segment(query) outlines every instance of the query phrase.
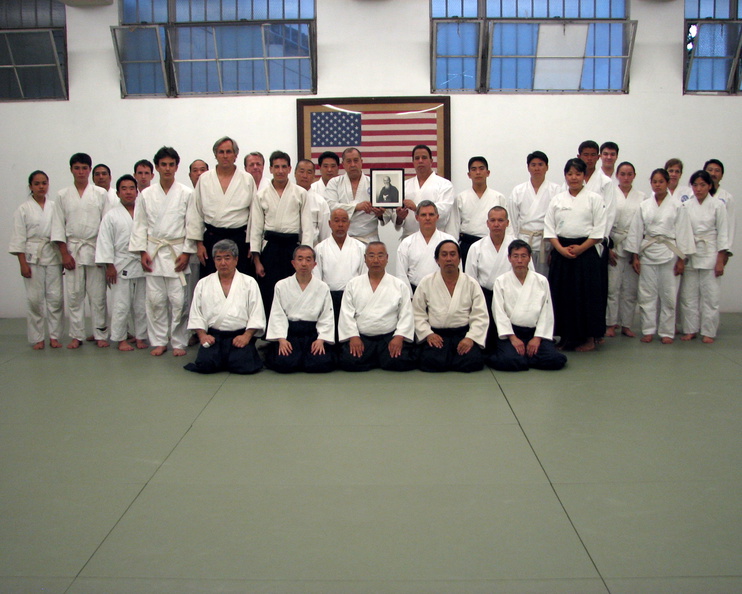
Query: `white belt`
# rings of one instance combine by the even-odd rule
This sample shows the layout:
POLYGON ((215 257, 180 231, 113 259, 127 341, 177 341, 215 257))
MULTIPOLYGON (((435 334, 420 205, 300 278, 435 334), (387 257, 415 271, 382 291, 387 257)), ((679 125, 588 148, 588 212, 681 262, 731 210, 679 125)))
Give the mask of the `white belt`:
POLYGON ((94 251, 96 247, 95 238, 91 239, 84 239, 72 237, 68 237, 66 242, 69 248, 69 244, 72 243, 74 247, 71 252, 72 257, 77 261, 79 253, 83 246, 86 245, 92 247, 94 251))
POLYGON ((630 229, 624 229, 614 228, 612 231, 611 236, 613 240, 614 244, 614 250, 618 251, 618 249, 623 243, 627 237, 630 229))
POLYGON ((521 230, 519 234, 527 236, 527 240, 526 240, 529 245, 532 245, 534 238, 541 237, 541 240, 539 252, 539 261, 542 265, 546 263, 546 243, 543 237, 543 230, 533 231, 529 231, 521 230))
POLYGON ((701 244, 705 244, 707 247, 711 241, 715 242, 718 236, 714 233, 710 233, 705 235, 695 237, 695 243, 697 247, 701 244))
POLYGON ((685 259, 685 256, 677 247, 673 239, 660 235, 656 236, 644 236, 644 242, 639 251, 640 254, 648 247, 653 244, 659 243, 665 246, 681 259, 685 259))
MULTIPOLYGON (((169 240, 156 238, 151 236, 147 239, 156 244, 155 250, 153 252, 150 256, 154 264, 155 257, 161 248, 165 247, 169 247, 171 254, 172 254, 174 263, 177 259, 178 255, 174 249, 173 245, 180 245, 184 243, 185 237, 169 240)), ((184 288, 187 284, 186 278, 183 271, 177 272, 177 274, 181 284, 184 288)))

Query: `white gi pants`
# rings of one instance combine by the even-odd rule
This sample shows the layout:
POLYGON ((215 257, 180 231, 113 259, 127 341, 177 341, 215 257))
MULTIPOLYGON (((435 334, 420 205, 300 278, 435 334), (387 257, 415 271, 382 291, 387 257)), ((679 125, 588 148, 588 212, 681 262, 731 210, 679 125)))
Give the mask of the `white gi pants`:
POLYGON ((68 310, 70 323, 69 334, 71 338, 84 342, 86 337, 84 316, 85 296, 89 298, 93 328, 94 340, 104 340, 108 339, 106 292, 105 267, 96 265, 82 265, 78 264, 74 270, 65 270, 65 298, 68 310))
POLYGON ((683 277, 679 296, 680 312, 680 323, 683 333, 687 334, 700 332, 701 336, 715 337, 718 329, 719 321, 720 289, 720 278, 715 276, 713 269, 698 269, 686 267, 683 277))
POLYGON ((639 277, 631 267, 631 257, 617 257, 617 266, 608 266, 608 280, 609 284, 606 314, 606 326, 620 325, 622 327, 630 327, 633 321, 637 300, 639 277))
POLYGON ((32 345, 45 340, 44 325, 45 318, 48 327, 50 339, 60 340, 63 332, 63 304, 62 265, 47 265, 29 264, 32 274, 31 278, 24 278, 27 302, 27 335, 29 341, 32 345))
POLYGON ((182 286, 179 278, 146 275, 146 304, 147 326, 150 343, 153 347, 168 346, 168 330, 170 335, 170 343, 174 349, 187 349, 187 313, 185 309, 185 302, 186 288, 182 286))
POLYGON ((674 269, 675 259, 663 264, 649 264, 642 262, 638 285, 638 300, 641 316, 642 335, 651 335, 658 333, 660 337, 666 337, 673 338, 675 333, 675 316, 679 277, 674 275, 674 269), (658 325, 657 305, 659 301, 659 330, 658 325))
POLYGON ((145 293, 146 281, 144 277, 129 279, 118 278, 116 283, 110 287, 112 305, 111 324, 111 340, 117 342, 127 339, 127 329, 130 324, 130 320, 133 320, 133 332, 136 339, 143 340, 147 339, 147 321, 145 299, 145 293))

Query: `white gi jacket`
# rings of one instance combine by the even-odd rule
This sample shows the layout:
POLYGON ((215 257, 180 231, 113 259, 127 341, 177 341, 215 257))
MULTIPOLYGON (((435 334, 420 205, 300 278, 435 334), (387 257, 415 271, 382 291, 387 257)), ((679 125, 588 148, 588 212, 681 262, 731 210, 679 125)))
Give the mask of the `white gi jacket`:
POLYGON ((338 325, 339 341, 343 342, 360 335, 375 336, 391 333, 403 336, 405 341, 410 342, 414 339, 414 324, 410 290, 401 280, 386 272, 375 291, 372 288, 367 274, 353 278, 347 284, 343 297, 338 325))
POLYGON ((312 273, 326 283, 332 292, 344 290, 349 280, 366 273, 367 269, 365 263, 365 244, 347 235, 341 250, 333 236, 329 237, 318 244, 315 248, 316 260, 317 264, 312 273))
POLYGON ((396 275, 408 285, 419 285, 424 277, 438 270, 438 266, 434 255, 436 247, 444 240, 458 241, 452 236, 437 229, 427 243, 419 230, 401 241, 397 250, 397 258, 396 275))
POLYGON ((349 235, 353 237, 362 238, 365 242, 378 241, 379 237, 378 232, 379 220, 375 215, 355 210, 355 206, 359 203, 371 200, 370 193, 370 178, 364 174, 359 181, 355 195, 353 194, 351 182, 347 175, 340 175, 330 180, 327 185, 324 194, 327 201, 330 213, 340 207, 347 212, 350 219, 349 235))
POLYGON ((191 240, 203 241, 204 223, 220 228, 236 229, 248 225, 245 242, 249 236, 250 209, 256 192, 254 178, 248 173, 237 168, 225 193, 222 189, 216 169, 204 172, 199 178, 193 193, 193 197, 188 210, 186 220, 186 237, 191 240))
POLYGON ((328 286, 318 278, 313 277, 309 284, 302 291, 295 274, 290 277, 278 281, 275 286, 275 293, 267 330, 266 340, 273 341, 287 338, 290 321, 300 321, 315 322, 319 340, 334 344, 335 325, 332 301, 328 286))
POLYGON ((522 285, 512 270, 498 277, 494 284, 493 297, 493 315, 500 339, 504 339, 509 335, 514 334, 513 325, 529 328, 535 328, 534 336, 552 341, 553 335, 554 317, 548 280, 544 276, 533 271, 529 270, 522 285))
POLYGON ((469 250, 465 270, 467 274, 476 280, 481 287, 492 290, 496 279, 502 274, 512 270, 508 256, 508 247, 515 237, 507 230, 504 239, 499 251, 497 251, 489 235, 474 243, 469 250))
POLYGON ((261 336, 265 330, 266 322, 263 304, 257 282, 252 278, 236 271, 228 296, 225 296, 217 273, 213 273, 200 280, 196 286, 191 306, 188 326, 188 330, 207 330, 212 327, 223 331, 232 331, 244 329, 256 329, 255 336, 261 336))
POLYGON ((614 244, 614 251, 618 257, 624 257, 627 255, 624 247, 624 243, 629 233, 631 224, 640 205, 646 199, 646 195, 638 190, 632 189, 626 197, 619 188, 616 194, 617 201, 616 206, 616 214, 610 236, 614 244))
POLYGON ((545 180, 536 193, 530 180, 514 187, 507 201, 507 209, 513 234, 518 238, 528 242, 534 252, 542 250, 544 223, 545 215, 552 198, 562 191, 561 185, 545 180))
POLYGON ((133 224, 133 219, 126 208, 119 201, 119 205, 108 211, 102 219, 96 246, 96 264, 113 264, 116 269, 118 278, 129 279, 143 277, 144 273, 139 254, 129 251, 130 237, 133 224))
POLYGON ((728 228, 728 214, 724 203, 709 194, 700 204, 695 196, 686 202, 684 206, 688 213, 695 243, 695 253, 689 256, 689 265, 695 269, 714 269, 719 251, 727 251, 730 247, 728 228))
POLYGON ((489 232, 487 225, 488 212, 492 207, 499 206, 505 208, 506 204, 505 197, 500 193, 488 187, 480 199, 471 187, 457 195, 445 230, 458 240, 460 233, 481 237, 486 236, 489 232))
POLYGON ((98 231, 102 217, 109 208, 108 195, 105 190, 89 183, 81 197, 74 185, 61 190, 54 202, 55 208, 53 214, 51 240, 57 242, 66 242, 68 250, 78 265, 95 265, 95 247, 98 231))
POLYGON ((142 191, 136 201, 129 250, 138 253, 146 251, 152 259, 153 272, 145 274, 172 278, 179 277, 184 283, 184 274, 189 274, 189 266, 181 273, 175 272, 175 261, 179 255, 185 252, 191 254, 196 252, 196 245, 194 241, 186 238, 186 228, 185 223, 187 210, 192 197, 192 190, 180 183, 174 182, 166 195, 160 183, 154 184, 142 191))
MULTIPOLYGON (((429 200, 436 204, 439 216, 437 227, 440 231, 446 229, 455 201, 454 188, 450 181, 433 172, 421 186, 418 180, 417 176, 407 179, 404 186, 404 200, 412 200, 416 205, 425 200, 429 200)), ((409 212, 401 224, 394 227, 402 229, 402 240, 420 229, 419 225, 414 216, 414 212, 409 212)))
POLYGON ((413 297, 413 308, 417 341, 421 342, 433 332, 432 328, 453 328, 469 326, 466 336, 484 349, 489 322, 489 317, 484 296, 478 282, 464 273, 460 273, 453 294, 450 294, 439 270, 423 279, 413 297))
POLYGON ((61 255, 56 246, 51 242, 52 220, 55 209, 55 203, 47 197, 43 208, 30 196, 14 211, 9 250, 11 254, 25 253, 27 263, 45 266, 50 265, 57 265, 61 263, 61 255))
POLYGON ((301 244, 311 246, 313 238, 313 228, 310 209, 306 191, 289 180, 280 197, 271 182, 264 190, 259 191, 253 203, 250 241, 251 251, 261 253, 264 245, 263 235, 265 231, 271 231, 290 234, 298 233, 301 244))

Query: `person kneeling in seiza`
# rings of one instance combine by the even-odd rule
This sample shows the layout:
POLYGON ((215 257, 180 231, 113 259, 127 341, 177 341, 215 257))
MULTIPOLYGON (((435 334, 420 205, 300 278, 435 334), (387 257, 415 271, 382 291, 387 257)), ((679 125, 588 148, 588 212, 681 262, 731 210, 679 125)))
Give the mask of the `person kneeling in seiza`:
POLYGON ((294 249, 292 264, 297 273, 276 283, 273 303, 270 314, 266 340, 274 341, 266 352, 266 367, 280 373, 303 371, 310 373, 322 373, 332 371, 335 366, 333 355, 328 345, 334 344, 335 328, 333 305, 328 285, 311 273, 316 265, 314 249, 307 245, 301 245, 294 249))
POLYGON ((489 325, 489 317, 483 292, 476 280, 460 271, 460 248, 455 241, 443 240, 435 249, 435 258, 440 270, 423 278, 413 298, 413 307, 416 337, 420 345, 420 370, 428 372, 452 371, 467 372, 477 371, 483 369, 483 350, 489 325))
POLYGON ((417 366, 413 355, 414 325, 410 289, 403 281, 386 272, 389 257, 383 242, 371 242, 366 246, 365 260, 369 272, 348 281, 343 295, 339 323, 339 340, 341 344, 340 367, 347 371, 367 371, 377 367, 391 371, 408 371, 417 366))
POLYGON ((544 276, 529 269, 532 251, 528 243, 519 239, 511 242, 508 247, 508 257, 513 271, 504 273, 495 280, 493 292, 493 312, 499 336, 496 352, 488 358, 487 363, 496 370, 505 371, 523 371, 533 368, 547 370, 555 370, 563 368, 567 361, 566 356, 558 351, 552 339, 554 318, 548 281, 544 276))
POLYGON ((212 257, 217 271, 201 279, 196 286, 190 312, 188 329, 196 331, 201 345, 194 363, 187 364, 184 369, 200 373, 213 373, 224 371, 240 374, 251 374, 260 370, 263 365, 255 346, 256 338, 263 334, 266 325, 264 309, 257 282, 251 277, 236 271, 239 253, 238 246, 231 240, 226 239, 217 242, 212 248, 212 257))

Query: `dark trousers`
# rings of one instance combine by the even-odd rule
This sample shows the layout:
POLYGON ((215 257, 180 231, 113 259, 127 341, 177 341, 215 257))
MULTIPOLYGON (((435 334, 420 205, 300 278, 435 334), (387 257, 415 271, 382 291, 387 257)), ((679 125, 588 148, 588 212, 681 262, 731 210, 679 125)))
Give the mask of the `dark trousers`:
MULTIPOLYGON (((542 339, 539 348, 534 356, 530 357, 526 354, 520 356, 508 338, 497 341, 497 351, 487 359, 487 364, 494 369, 501 371, 525 371, 531 368, 546 370, 557 370, 563 368, 567 361, 566 356, 557 350, 553 340, 542 339)), ((535 329, 517 326, 513 326, 514 335, 526 345, 534 337, 535 329)))
POLYGON ((333 305, 334 312, 335 326, 335 345, 339 345, 339 337, 338 333, 339 323, 339 318, 343 295, 345 291, 332 291, 331 289, 330 293, 333 305))
POLYGON ((315 355, 311 353, 311 345, 317 339, 316 322, 304 321, 289 321, 287 339, 292 347, 292 352, 285 356, 278 353, 278 342, 272 342, 265 353, 266 357, 265 363, 267 368, 280 373, 290 373, 300 371, 311 373, 325 373, 331 371, 336 367, 331 345, 325 343, 325 353, 315 355))
POLYGON ((278 281, 293 275, 295 271, 291 263, 293 252, 298 244, 299 234, 280 233, 266 230, 264 237, 267 242, 260 255, 261 262, 265 271, 265 276, 257 279, 261 291, 266 317, 269 317, 274 294, 275 285, 278 281))
POLYGON ((402 351, 399 357, 392 358, 389 352, 389 343, 394 336, 393 332, 388 334, 373 336, 361 335, 360 338, 363 343, 364 349, 363 354, 359 357, 352 356, 350 352, 349 341, 344 342, 341 347, 339 364, 340 368, 346 371, 368 371, 375 368, 379 368, 389 371, 408 371, 416 367, 413 345, 407 342, 403 342, 402 351))
POLYGON ((457 371, 467 373, 483 369, 483 357, 481 349, 476 343, 468 353, 461 355, 457 352, 458 343, 466 337, 469 326, 455 328, 432 328, 433 332, 443 337, 443 344, 442 348, 431 347, 425 339, 420 345, 420 370, 428 372, 457 371))
POLYGON ((462 265, 462 269, 465 268, 467 256, 469 250, 473 244, 481 239, 481 237, 464 233, 460 233, 459 241, 459 245, 461 254, 462 265))
POLYGON ((497 347, 498 336, 492 308, 493 296, 493 291, 481 286, 486 303, 489 319, 489 326, 486 337, 485 346, 485 351, 488 353, 494 353, 497 347))
POLYGON ((237 269, 240 272, 255 277, 255 270, 252 261, 249 257, 250 251, 250 244, 246 242, 246 226, 235 228, 219 228, 205 223, 205 229, 203 237, 203 244, 207 254, 206 264, 200 267, 200 279, 216 271, 215 265, 213 259, 212 251, 214 244, 224 239, 230 239, 236 243, 239 251, 237 269))
POLYGON ((256 338, 252 339, 244 348, 238 348, 232 344, 232 340, 237 336, 244 333, 245 329, 230 331, 220 331, 209 327, 208 334, 215 337, 216 342, 208 348, 200 347, 195 362, 183 366, 187 370, 204 374, 216 373, 222 371, 239 374, 254 374, 264 366, 255 346, 256 338))

